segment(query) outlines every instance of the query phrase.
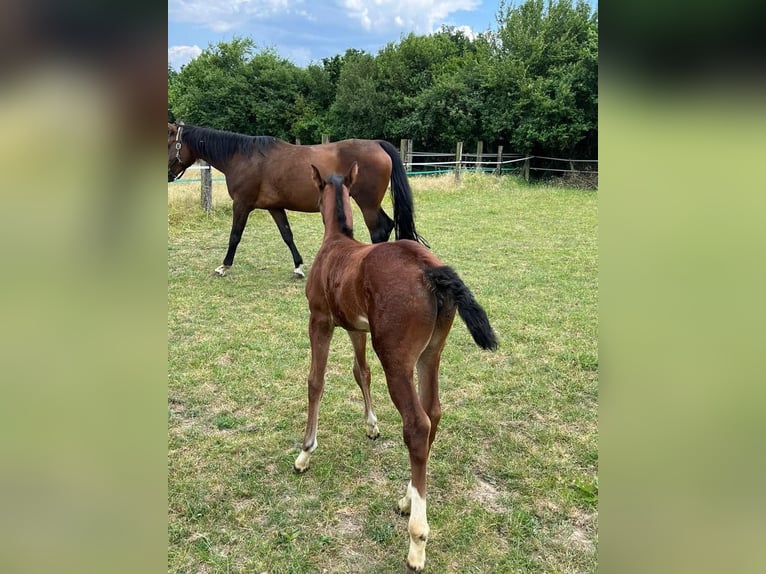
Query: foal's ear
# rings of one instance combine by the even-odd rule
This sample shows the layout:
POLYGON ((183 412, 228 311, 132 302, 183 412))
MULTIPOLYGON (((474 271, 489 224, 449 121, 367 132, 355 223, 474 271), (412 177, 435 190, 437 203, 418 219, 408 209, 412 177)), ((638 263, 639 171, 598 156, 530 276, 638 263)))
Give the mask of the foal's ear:
POLYGON ((311 163, 312 173, 312 177, 320 192, 321 192, 324 186, 324 182, 322 177, 318 169, 311 163))
POLYGON ((353 184, 357 176, 358 172, 358 165, 355 160, 352 164, 348 174, 346 176, 344 182, 346 187, 350 188, 353 184))

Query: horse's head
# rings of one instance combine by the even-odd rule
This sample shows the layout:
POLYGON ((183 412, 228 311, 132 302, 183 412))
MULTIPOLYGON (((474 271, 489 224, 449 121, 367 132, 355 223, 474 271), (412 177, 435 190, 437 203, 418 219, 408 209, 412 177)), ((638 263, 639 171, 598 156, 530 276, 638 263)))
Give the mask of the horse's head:
POLYGON ((319 210, 322 214, 326 228, 334 229, 337 223, 338 230, 349 237, 353 237, 352 216, 349 194, 349 190, 356 179, 358 172, 358 164, 354 160, 346 176, 335 174, 330 175, 325 179, 312 163, 312 176, 319 192, 319 210))
POLYGON ((189 146, 184 144, 183 139, 183 131, 184 125, 183 121, 179 121, 177 125, 168 122, 168 182, 172 182, 181 177, 187 167, 194 162, 189 146))

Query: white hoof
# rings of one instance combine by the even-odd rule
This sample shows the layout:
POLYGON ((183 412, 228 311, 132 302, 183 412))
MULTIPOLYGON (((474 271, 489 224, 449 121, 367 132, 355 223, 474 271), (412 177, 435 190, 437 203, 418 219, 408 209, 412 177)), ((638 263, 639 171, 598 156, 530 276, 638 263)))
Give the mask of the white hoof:
POLYGON ((366 434, 369 439, 374 440, 380 438, 380 432, 377 423, 370 425, 369 423, 367 426, 366 434))
POLYGON ((311 456, 311 454, 318 447, 318 442, 315 440, 312 446, 308 451, 302 450, 296 459, 294 463, 294 471, 297 473, 302 473, 308 470, 311 456))
POLYGON ((221 277, 225 276, 230 266, 221 265, 214 270, 214 274, 221 277))
POLYGON ((299 266, 294 269, 294 278, 305 278, 305 274, 303 270, 302 271, 302 266, 299 266))

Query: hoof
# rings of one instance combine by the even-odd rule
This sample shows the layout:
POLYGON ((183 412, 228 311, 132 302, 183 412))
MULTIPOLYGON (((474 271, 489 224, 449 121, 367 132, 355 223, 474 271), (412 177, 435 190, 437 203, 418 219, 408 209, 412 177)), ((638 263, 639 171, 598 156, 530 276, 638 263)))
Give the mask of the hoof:
POLYGON ((300 266, 296 268, 295 267, 293 274, 293 278, 298 279, 305 279, 305 274, 301 267, 300 266))
POLYGON ((394 512, 399 516, 403 517, 407 517, 411 514, 409 510, 403 510, 397 503, 394 507, 394 512))
POLYGON ((218 267, 213 271, 213 275, 222 277, 226 275, 227 271, 231 267, 222 265, 218 267))
POLYGON ((407 560, 406 563, 407 571, 412 572, 419 572, 417 573, 423 572, 424 568, 424 566, 417 567, 410 564, 407 560))
POLYGON ((379 431, 378 432, 371 435, 372 434, 367 433, 366 435, 370 440, 374 441, 380 438, 381 435, 379 431))
POLYGON ((309 467, 302 468, 302 469, 294 465, 293 468, 294 475, 295 474, 302 474, 306 472, 309 468, 309 467))

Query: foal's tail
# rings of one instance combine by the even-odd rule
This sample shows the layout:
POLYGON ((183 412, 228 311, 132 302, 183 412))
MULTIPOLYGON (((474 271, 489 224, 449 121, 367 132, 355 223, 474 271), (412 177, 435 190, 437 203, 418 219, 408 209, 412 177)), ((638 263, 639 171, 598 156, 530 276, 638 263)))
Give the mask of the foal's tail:
POLYGON ((446 299, 452 300, 457 307, 460 316, 466 325, 475 343, 483 349, 492 350, 497 348, 497 339, 485 312, 475 299, 471 292, 454 270, 447 266, 425 268, 425 279, 436 295, 440 308, 446 299))
POLYGON ((414 222, 414 211, 412 193, 403 163, 398 151, 391 143, 384 140, 376 140, 392 160, 391 189, 393 204, 395 239, 409 239, 421 242, 428 248, 427 242, 416 232, 414 222))

